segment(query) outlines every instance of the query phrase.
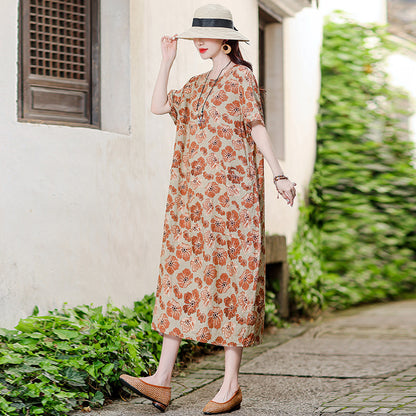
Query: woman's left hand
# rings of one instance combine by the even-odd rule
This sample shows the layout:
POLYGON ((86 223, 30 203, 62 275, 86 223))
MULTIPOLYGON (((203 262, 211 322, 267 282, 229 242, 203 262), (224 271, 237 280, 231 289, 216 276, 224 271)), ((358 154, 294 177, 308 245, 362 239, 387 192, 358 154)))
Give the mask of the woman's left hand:
POLYGON ((277 198, 279 198, 279 194, 287 201, 288 205, 293 206, 293 203, 296 196, 296 188, 295 190, 296 183, 292 182, 288 179, 282 179, 275 182, 275 185, 278 192, 277 198))

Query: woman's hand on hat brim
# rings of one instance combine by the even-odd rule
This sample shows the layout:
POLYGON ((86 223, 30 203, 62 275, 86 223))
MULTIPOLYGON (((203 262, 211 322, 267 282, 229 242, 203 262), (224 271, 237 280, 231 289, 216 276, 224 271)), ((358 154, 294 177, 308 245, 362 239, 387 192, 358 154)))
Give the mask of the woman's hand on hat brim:
POLYGON ((168 61, 166 62, 172 63, 176 57, 177 47, 178 34, 176 34, 172 36, 164 35, 161 39, 161 40, 162 59, 168 61))

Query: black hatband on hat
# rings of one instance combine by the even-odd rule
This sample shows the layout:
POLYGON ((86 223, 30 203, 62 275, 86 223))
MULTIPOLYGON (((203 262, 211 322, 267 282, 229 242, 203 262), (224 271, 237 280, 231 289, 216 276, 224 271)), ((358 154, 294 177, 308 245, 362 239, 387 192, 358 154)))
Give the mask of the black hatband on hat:
POLYGON ((237 30, 234 25, 232 21, 227 19, 211 18, 193 18, 192 28, 193 27, 219 27, 232 29, 237 30))

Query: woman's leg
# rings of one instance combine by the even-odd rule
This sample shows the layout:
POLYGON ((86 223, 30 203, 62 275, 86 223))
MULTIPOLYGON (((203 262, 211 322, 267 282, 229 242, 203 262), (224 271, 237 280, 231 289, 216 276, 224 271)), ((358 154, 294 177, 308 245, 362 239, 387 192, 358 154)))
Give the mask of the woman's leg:
POLYGON ((146 377, 141 377, 141 380, 153 384, 163 386, 170 386, 172 373, 173 369, 176 359, 181 339, 177 337, 168 335, 164 335, 161 355, 159 363, 157 370, 153 375, 146 377))
POLYGON ((217 394, 212 400, 221 403, 229 400, 237 390, 239 386, 238 379, 238 374, 240 366, 243 348, 244 347, 228 347, 224 346, 225 354, 225 373, 223 383, 220 390, 217 394))

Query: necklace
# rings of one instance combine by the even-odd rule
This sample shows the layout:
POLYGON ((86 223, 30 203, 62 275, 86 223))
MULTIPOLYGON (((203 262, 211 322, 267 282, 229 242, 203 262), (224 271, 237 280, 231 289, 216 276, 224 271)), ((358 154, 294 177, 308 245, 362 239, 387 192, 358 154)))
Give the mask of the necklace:
MULTIPOLYGON (((204 122, 203 115, 206 101, 211 93, 217 82, 222 73, 225 69, 233 61, 229 60, 231 61, 224 67, 222 69, 219 74, 215 80, 215 81, 204 101, 202 107, 201 112, 197 115, 198 119, 198 124, 201 129, 202 127, 202 123, 204 122)), ((206 84, 208 80, 208 78, 212 70, 207 74, 205 81, 205 82, 198 99, 196 110, 198 112, 199 107, 200 103, 200 100, 205 89, 206 84)))

